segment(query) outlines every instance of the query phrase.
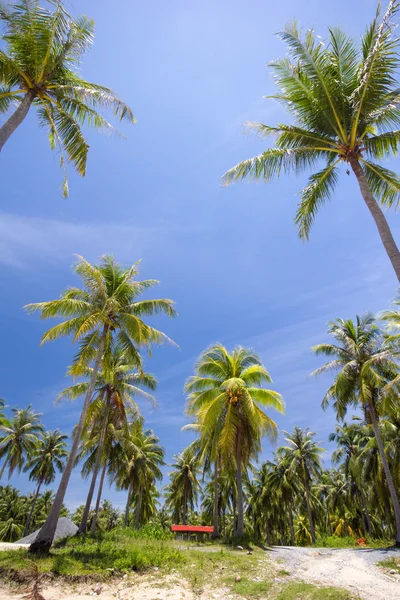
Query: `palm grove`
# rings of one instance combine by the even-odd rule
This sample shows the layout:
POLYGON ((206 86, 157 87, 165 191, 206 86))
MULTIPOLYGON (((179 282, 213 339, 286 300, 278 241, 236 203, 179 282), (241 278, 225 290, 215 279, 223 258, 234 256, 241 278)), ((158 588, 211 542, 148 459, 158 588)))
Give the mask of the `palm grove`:
MULTIPOLYGON (((146 323, 146 317, 162 313, 174 318, 175 308, 170 299, 140 299, 157 281, 138 279, 138 263, 125 268, 106 255, 97 266, 80 257, 74 269, 82 284, 67 289, 58 299, 27 305, 27 310, 59 321, 43 335, 42 344, 68 335, 78 346, 67 375, 74 379, 59 398, 83 398, 81 414, 68 447, 67 438, 61 431, 46 431, 33 408, 2 410, 0 449, 2 478, 26 471, 32 483, 32 494, 24 497, 9 485, 0 489, 0 538, 12 541, 40 526, 41 530, 31 551, 47 551, 51 546, 59 516, 66 514, 64 499, 73 467, 79 464, 87 485, 87 501, 73 516, 81 532, 124 525, 138 528, 153 521, 166 529, 171 521, 214 524, 214 535, 229 539, 247 536, 273 543, 309 544, 333 536, 395 539, 400 544, 400 476, 399 339, 400 313, 398 304, 378 317, 357 317, 356 321, 338 319, 329 325, 330 340, 312 350, 329 361, 315 372, 330 377, 322 407, 333 406, 339 422, 330 439, 337 444, 331 470, 324 467, 323 448, 311 430, 297 428, 284 434, 284 444, 277 448, 273 460, 258 464, 263 439, 277 440, 277 426, 269 415, 270 409, 284 413, 283 397, 270 387, 271 377, 256 352, 239 346, 230 351, 218 343, 203 351, 186 383, 188 429, 195 433, 195 440, 175 458, 169 484, 163 490, 165 502, 162 508, 158 486, 166 459, 159 438, 146 427, 140 411, 140 401, 155 402, 156 377, 144 370, 144 354, 154 345, 172 341, 164 333, 146 323), (123 515, 102 499, 105 483, 126 491, 126 508, 123 515), (59 470, 63 474, 56 493, 45 490, 59 470)), ((400 254, 380 206, 397 204, 400 185, 397 175, 375 162, 396 152, 398 144, 399 97, 396 78, 399 41, 394 36, 393 19, 399 6, 392 0, 382 18, 379 12, 358 46, 341 31, 332 29, 327 47, 319 43, 311 30, 304 38, 295 24, 281 34, 289 49, 289 57, 273 63, 280 92, 276 96, 294 117, 294 125, 254 126, 264 136, 277 135, 276 146, 226 172, 226 183, 248 177, 269 179, 283 171, 299 171, 325 161, 325 168, 313 174, 303 192, 296 219, 301 237, 307 237, 319 206, 333 194, 342 162, 353 171, 399 281, 400 277, 400 254)), ((82 125, 113 129, 96 109, 111 108, 117 118, 135 121, 129 108, 110 89, 84 81, 75 73, 79 60, 93 40, 93 23, 85 18, 72 19, 59 2, 51 2, 49 9, 27 0, 0 9, 4 30, 4 50, 0 50, 0 111, 15 109, 0 129, 0 150, 33 105, 47 130, 52 148, 59 147, 62 168, 71 161, 82 176, 85 172, 88 147, 82 133, 82 125)))

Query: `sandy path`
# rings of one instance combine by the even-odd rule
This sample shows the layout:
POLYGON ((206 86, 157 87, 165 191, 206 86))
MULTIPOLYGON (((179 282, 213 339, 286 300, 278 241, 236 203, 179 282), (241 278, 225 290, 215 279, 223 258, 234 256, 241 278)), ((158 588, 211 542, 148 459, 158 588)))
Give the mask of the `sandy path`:
MULTIPOLYGON (((163 578, 162 582, 151 580, 142 581, 140 577, 132 577, 131 579, 123 580, 112 585, 90 585, 68 586, 61 583, 43 587, 42 592, 45 600, 87 600, 92 597, 100 600, 198 600, 199 596, 192 591, 187 584, 178 581, 169 577, 163 578)), ((232 595, 227 594, 224 590, 204 590, 201 594, 201 600, 222 600, 233 599, 232 595)), ((14 592, 9 589, 0 588, 0 600, 23 600, 25 594, 24 589, 14 592)))
POLYGON ((365 550, 339 549, 335 550, 296 548, 274 548, 270 554, 270 558, 283 560, 292 576, 307 582, 346 588, 363 600, 400 600, 400 576, 386 574, 383 569, 376 566, 377 562, 392 556, 400 556, 400 551, 386 550, 365 550))

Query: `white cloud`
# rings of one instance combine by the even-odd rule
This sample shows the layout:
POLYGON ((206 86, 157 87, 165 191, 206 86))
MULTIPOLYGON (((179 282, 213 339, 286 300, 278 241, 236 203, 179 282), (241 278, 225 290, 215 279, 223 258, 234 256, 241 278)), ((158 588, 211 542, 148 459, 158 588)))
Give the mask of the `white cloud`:
POLYGON ((188 236, 192 233, 187 227, 183 228, 172 226, 148 227, 136 227, 129 225, 102 222, 80 223, 51 219, 27 217, 6 213, 0 213, 0 264, 23 268, 34 262, 41 261, 49 263, 55 263, 71 258, 73 254, 81 254, 89 258, 96 257, 100 254, 112 253, 122 260, 129 260, 135 257, 145 254, 159 253, 160 249, 168 238, 169 243, 174 233, 183 232, 188 236))

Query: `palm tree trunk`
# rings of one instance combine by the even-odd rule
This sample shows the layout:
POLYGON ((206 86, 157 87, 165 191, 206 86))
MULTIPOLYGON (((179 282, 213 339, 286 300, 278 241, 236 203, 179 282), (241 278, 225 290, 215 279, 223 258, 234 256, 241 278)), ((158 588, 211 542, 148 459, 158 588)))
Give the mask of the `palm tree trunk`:
POLYGON ((32 504, 31 510, 30 510, 24 530, 24 532, 23 537, 27 536, 29 533, 30 526, 35 507, 39 494, 40 489, 43 482, 42 478, 41 480, 39 480, 38 484, 32 504))
POLYGON ((400 504, 397 495, 392 476, 384 449, 378 423, 378 417, 376 412, 374 403, 370 402, 368 406, 371 418, 373 428, 380 456, 385 474, 394 512, 396 525, 396 545, 400 546, 400 504))
POLYGON ((98 516, 102 494, 104 482, 105 477, 107 469, 107 461, 105 461, 104 464, 100 480, 99 486, 96 503, 95 509, 91 525, 91 533, 94 533, 96 529, 97 525, 98 516))
POLYGON ((265 519, 266 519, 265 523, 265 527, 267 543, 268 546, 271 546, 271 536, 269 520, 267 513, 265 519))
POLYGON ((141 500, 141 492, 139 492, 137 496, 137 500, 135 510, 135 529, 138 530, 140 525, 140 520, 141 500))
POLYGON ((215 539, 219 537, 219 499, 218 476, 218 459, 216 459, 214 469, 214 480, 213 484, 214 489, 213 508, 213 524, 214 530, 212 534, 212 538, 215 539))
POLYGON ((306 474, 304 477, 304 482, 305 496, 307 508, 310 530, 313 545, 314 543, 315 545, 316 541, 315 529, 311 506, 309 494, 309 484, 308 479, 306 474))
POLYGON ((288 504, 287 509, 289 516, 290 536, 291 542, 291 546, 295 546, 295 536, 293 520, 293 516, 292 511, 289 504, 288 504))
POLYGON ((60 513, 71 474, 75 461, 86 417, 87 411, 94 389, 97 376, 99 370, 104 349, 108 330, 108 325, 104 325, 102 334, 93 369, 88 391, 87 392, 80 416, 79 422, 73 437, 71 450, 59 485, 53 505, 44 525, 41 529, 35 540, 30 546, 29 551, 35 553, 48 553, 52 544, 57 526, 60 513))
POLYGON ((110 402, 111 393, 108 389, 106 396, 105 408, 99 442, 96 455, 96 461, 93 470, 92 478, 86 502, 78 533, 85 533, 87 529, 87 524, 97 478, 103 453, 105 439, 108 423, 109 404, 110 402))
POLYGON ((364 510, 363 513, 365 517, 366 521, 367 529, 369 537, 372 538, 373 535, 372 530, 372 526, 367 504, 365 494, 361 486, 360 487, 360 493, 362 500, 364 510))
POLYGON ((185 525, 186 525, 187 517, 187 484, 185 479, 184 488, 183 508, 182 513, 182 524, 185 525))
POLYGON ((375 222, 382 242, 399 281, 400 281, 400 253, 397 246, 385 217, 370 189, 368 183, 358 159, 351 159, 350 164, 359 184, 361 194, 375 222))
POLYGON ((128 489, 128 495, 125 510, 124 522, 124 526, 126 527, 128 526, 129 518, 129 512, 131 501, 132 485, 130 481, 128 489))
POLYGON ((242 462, 241 451, 242 433, 240 427, 237 436, 236 459, 237 465, 236 472, 237 494, 237 507, 238 513, 237 528, 235 533, 236 537, 243 537, 244 533, 244 515, 242 478, 242 462))
POLYGON ((9 138, 26 117, 33 102, 35 97, 35 94, 33 90, 28 90, 25 95, 23 99, 16 110, 0 128, 0 152, 4 145, 9 138))

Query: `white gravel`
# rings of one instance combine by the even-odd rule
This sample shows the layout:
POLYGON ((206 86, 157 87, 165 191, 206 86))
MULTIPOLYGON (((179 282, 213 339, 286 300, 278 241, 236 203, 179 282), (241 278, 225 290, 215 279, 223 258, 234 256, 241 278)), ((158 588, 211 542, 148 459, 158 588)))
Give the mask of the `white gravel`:
POLYGON ((292 577, 307 582, 346 588, 363 600, 400 600, 400 575, 389 575, 384 569, 377 567, 376 563, 390 557, 400 557, 400 550, 394 549, 329 549, 286 547, 273 547, 268 554, 271 559, 284 563, 285 567, 290 573, 292 577))

